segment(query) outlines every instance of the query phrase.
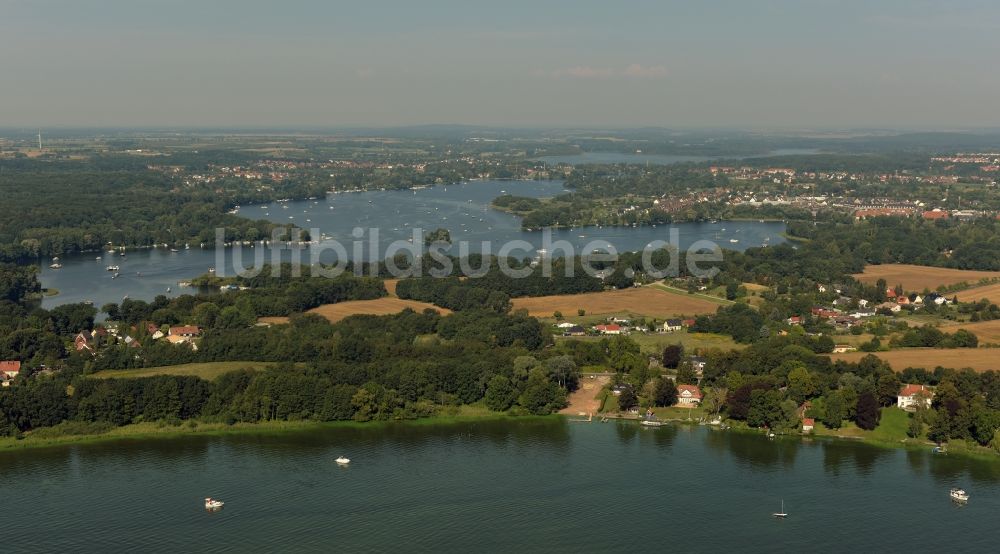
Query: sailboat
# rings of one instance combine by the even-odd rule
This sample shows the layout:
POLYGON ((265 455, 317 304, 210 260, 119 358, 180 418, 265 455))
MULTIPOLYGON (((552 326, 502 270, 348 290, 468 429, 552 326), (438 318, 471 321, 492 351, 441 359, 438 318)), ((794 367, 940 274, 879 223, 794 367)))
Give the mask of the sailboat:
POLYGON ((788 514, 786 513, 784 507, 783 500, 782 498, 781 504, 781 508, 780 512, 774 513, 773 512, 773 517, 781 519, 786 518, 788 514))

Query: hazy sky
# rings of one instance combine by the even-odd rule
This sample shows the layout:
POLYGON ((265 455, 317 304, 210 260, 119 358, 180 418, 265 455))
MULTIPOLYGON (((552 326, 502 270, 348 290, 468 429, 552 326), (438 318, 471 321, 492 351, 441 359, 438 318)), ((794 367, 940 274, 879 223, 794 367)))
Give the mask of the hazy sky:
POLYGON ((359 2, 212 0, 184 1, 0 0, 0 126, 367 126, 454 123, 520 126, 837 127, 959 127, 1000 125, 1000 1, 711 1, 657 2, 501 0, 359 2))

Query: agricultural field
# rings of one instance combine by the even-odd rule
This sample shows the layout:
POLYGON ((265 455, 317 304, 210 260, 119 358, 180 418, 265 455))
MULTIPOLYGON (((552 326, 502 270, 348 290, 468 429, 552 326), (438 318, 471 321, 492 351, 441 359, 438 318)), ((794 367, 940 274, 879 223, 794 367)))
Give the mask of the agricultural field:
MULTIPOLYGON (((967 349, 908 348, 882 352, 872 353, 890 364, 893 370, 900 371, 908 367, 920 367, 931 370, 939 366, 959 369, 968 367, 977 371, 1000 370, 1000 349, 987 348, 967 349)), ((850 352, 830 355, 831 359, 856 362, 868 354, 864 352, 850 352)))
POLYGON ((352 315, 362 314, 377 315, 386 315, 399 313, 407 308, 420 312, 428 308, 435 310, 444 314, 448 314, 452 311, 428 303, 391 297, 386 297, 372 300, 349 301, 323 305, 306 312, 318 314, 334 323, 352 315))
MULTIPOLYGON (((1000 320, 987 321, 970 323, 955 323, 939 326, 942 331, 951 333, 959 329, 965 329, 975 334, 979 338, 980 346, 987 343, 1000 344, 1000 320)), ((994 354, 998 361, 996 365, 1000 366, 1000 349, 994 350, 994 354)))
POLYGON ((986 299, 995 304, 1000 304, 1000 283, 996 283, 979 287, 972 288, 962 291, 956 293, 960 302, 974 302, 982 299, 986 299))
POLYGON ((685 315, 690 316, 715 312, 720 304, 716 302, 691 295, 677 294, 651 287, 626 289, 573 295, 560 295, 513 299, 514 309, 526 309, 530 315, 540 317, 551 317, 557 310, 567 317, 575 316, 580 308, 588 315, 617 314, 663 318, 685 315))
POLYGON ((869 284, 873 284, 880 278, 885 279, 890 288, 900 283, 906 291, 921 291, 925 289, 933 291, 940 285, 948 286, 959 284, 964 282, 973 285, 984 279, 1000 279, 1000 272, 964 270, 905 264, 883 264, 881 265, 867 265, 862 273, 853 276, 860 281, 869 284))

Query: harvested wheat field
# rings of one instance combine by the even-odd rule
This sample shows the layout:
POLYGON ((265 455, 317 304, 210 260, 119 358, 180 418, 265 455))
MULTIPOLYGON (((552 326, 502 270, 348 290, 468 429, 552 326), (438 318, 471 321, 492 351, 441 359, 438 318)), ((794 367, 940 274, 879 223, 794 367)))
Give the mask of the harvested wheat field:
POLYGON ((960 302, 974 302, 982 299, 986 299, 995 304, 1000 304, 1000 283, 972 288, 954 293, 958 297, 960 302))
POLYGON ((428 303, 391 297, 372 300, 350 301, 324 305, 310 310, 307 313, 315 313, 323 316, 332 322, 337 322, 349 316, 358 314, 385 315, 398 313, 407 308, 420 312, 428 308, 447 314, 452 311, 428 303))
MULTIPOLYGON (((1000 349, 987 348, 967 349, 948 349, 912 348, 872 353, 890 364, 893 370, 901 371, 908 367, 919 367, 931 370, 939 366, 959 369, 969 367, 977 371, 1000 370, 1000 349)), ((832 360, 842 360, 850 362, 856 362, 869 353, 861 352, 851 352, 831 355, 832 360)))
MULTIPOLYGON (((959 329, 964 329, 975 334, 978 337, 980 345, 988 343, 992 343, 996 344, 1000 343, 1000 320, 967 323, 953 323, 939 326, 940 330, 945 332, 952 333, 959 329)), ((1000 349, 994 351, 1000 366, 1000 349)))
POLYGON ((715 313, 720 304, 693 296, 672 293, 650 287, 628 289, 572 295, 560 295, 512 299, 514 309, 527 309, 530 315, 538 317, 551 317, 556 310, 567 316, 575 316, 580 308, 586 311, 586 315, 615 314, 626 313, 645 316, 662 318, 671 316, 715 313))
MULTIPOLYGON (((360 314, 375 315, 386 315, 399 313, 407 308, 420 312, 428 308, 435 310, 443 314, 451 314, 450 310, 432 304, 417 301, 400 299, 395 297, 386 297, 372 300, 348 301, 323 305, 306 312, 318 314, 333 322, 337 322, 347 317, 360 314)), ((263 317, 257 320, 261 323, 274 324, 283 324, 290 320, 286 317, 263 317)))
POLYGON ((864 283, 873 284, 880 278, 885 279, 890 288, 900 283, 906 291, 934 290, 941 285, 952 285, 964 282, 974 284, 984 279, 1000 278, 1000 272, 986 271, 964 270, 905 264, 884 264, 880 265, 867 265, 862 273, 853 276, 864 283))

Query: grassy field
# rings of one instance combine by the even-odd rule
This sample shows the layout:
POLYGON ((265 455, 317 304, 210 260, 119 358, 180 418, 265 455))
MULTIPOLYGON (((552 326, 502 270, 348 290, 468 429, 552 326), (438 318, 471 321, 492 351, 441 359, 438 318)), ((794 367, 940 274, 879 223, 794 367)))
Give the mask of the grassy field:
MULTIPOLYGON (((1000 350, 991 348, 965 349, 908 348, 882 352, 872 353, 890 364, 893 370, 900 371, 908 367, 920 367, 932 370, 938 366, 954 368, 962 368, 969 367, 977 371, 984 371, 992 369, 1000 369, 1000 350)), ((850 352, 830 355, 832 359, 856 362, 868 354, 863 352, 850 352)))
POLYGON ((881 418, 878 427, 869 433, 870 439, 886 442, 898 442, 907 438, 907 432, 909 424, 909 416, 906 411, 894 406, 882 409, 881 418))
POLYGON ((728 350, 745 348, 745 346, 735 342, 729 336, 710 333, 692 333, 682 331, 673 333, 655 334, 633 334, 629 337, 639 344, 643 352, 656 353, 662 352, 663 348, 671 344, 683 344, 686 353, 693 353, 697 351, 709 349, 719 349, 728 350))
POLYGON ((222 374, 241 369, 263 370, 276 365, 271 362, 236 361, 232 362, 217 362, 195 363, 137 369, 121 370, 105 370, 94 373, 90 377, 97 378, 128 378, 147 377, 159 375, 193 375, 209 380, 213 380, 222 374))
POLYGON ((892 444, 898 444, 906 441, 921 442, 915 441, 907 436, 907 431, 909 423, 909 416, 905 411, 893 406, 882 409, 879 425, 873 431, 866 431, 859 428, 852 422, 844 422, 841 428, 834 430, 826 428, 823 424, 817 421, 813 433, 818 436, 823 436, 860 439, 869 442, 892 444))
POLYGON ((707 415, 707 411, 699 407, 692 408, 673 406, 671 407, 657 407, 653 408, 653 412, 658 419, 665 420, 699 420, 707 415))
POLYGON ((883 264, 881 265, 867 265, 862 273, 853 276, 860 281, 871 284, 875 283, 879 278, 884 278, 890 287, 901 284, 906 291, 921 291, 926 288, 932 291, 941 285, 953 285, 965 282, 973 285, 982 279, 1000 278, 1000 272, 964 270, 904 264, 883 264))
POLYGON ((560 295, 513 299, 514 309, 527 309, 530 316, 551 317, 556 310, 568 317, 577 315, 579 309, 584 309, 587 315, 614 314, 663 318, 684 315, 688 316, 706 313, 714 313, 719 306, 718 302, 685 294, 676 294, 652 287, 643 287, 573 295, 560 295))
MULTIPOLYGON (((660 354, 666 345, 679 344, 684 346, 686 352, 691 354, 709 349, 721 349, 725 350, 745 348, 747 346, 735 342, 729 336, 706 333, 688 333, 684 331, 671 333, 653 333, 649 334, 641 333, 632 333, 628 337, 637 343, 644 354, 660 354)), ((572 340, 597 341, 607 337, 595 336, 563 337, 558 335, 555 340, 572 340)))
POLYGON ((695 293, 690 293, 686 290, 671 286, 664 283, 655 283, 647 286, 652 288, 664 291, 673 294, 691 298, 700 299, 720 305, 730 305, 735 302, 725 299, 722 295, 726 292, 723 286, 708 292, 712 294, 707 294, 703 292, 695 293))

